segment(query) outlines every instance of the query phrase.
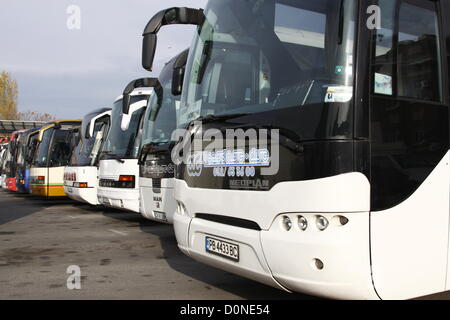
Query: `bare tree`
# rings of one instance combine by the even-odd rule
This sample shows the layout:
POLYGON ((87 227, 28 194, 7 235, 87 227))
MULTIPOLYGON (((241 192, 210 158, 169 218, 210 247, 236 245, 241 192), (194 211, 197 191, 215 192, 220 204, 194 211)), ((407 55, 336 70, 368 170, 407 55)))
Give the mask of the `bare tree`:
POLYGON ((17 120, 30 121, 40 121, 47 122, 55 120, 55 117, 48 113, 42 113, 31 111, 27 111, 25 112, 21 112, 17 114, 16 118, 17 120))

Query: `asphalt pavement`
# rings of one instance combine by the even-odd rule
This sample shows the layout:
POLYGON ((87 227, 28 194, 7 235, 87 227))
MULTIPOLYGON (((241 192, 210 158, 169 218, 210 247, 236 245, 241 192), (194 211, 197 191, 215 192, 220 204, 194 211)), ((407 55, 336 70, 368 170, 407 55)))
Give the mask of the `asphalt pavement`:
POLYGON ((191 299, 196 300, 221 299, 312 299, 312 297, 284 292, 199 263, 181 253, 177 247, 173 227, 144 219, 138 214, 103 208, 96 208, 66 199, 47 200, 0 190, 0 299, 191 299), (67 270, 70 265, 79 268, 81 278, 80 289, 68 290, 67 279, 74 274, 72 269, 67 270))

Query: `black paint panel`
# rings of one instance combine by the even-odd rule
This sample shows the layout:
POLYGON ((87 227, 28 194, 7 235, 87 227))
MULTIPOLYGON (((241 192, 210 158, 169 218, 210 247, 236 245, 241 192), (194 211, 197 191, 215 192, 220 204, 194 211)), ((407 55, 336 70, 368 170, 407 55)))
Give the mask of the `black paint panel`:
POLYGON ((399 204, 411 195, 422 183, 445 155, 449 147, 449 138, 448 107, 424 102, 404 101, 381 97, 373 97, 371 111, 371 207, 373 211, 377 211, 389 208, 399 204))
MULTIPOLYGON (((228 129, 255 129, 257 132, 262 129, 280 129, 280 141, 289 140, 289 144, 280 144, 280 166, 278 174, 271 176, 262 176, 259 168, 255 167, 256 175, 249 177, 234 178, 214 176, 212 168, 203 168, 200 176, 190 176, 185 164, 181 164, 176 167, 175 178, 185 180, 190 187, 217 189, 252 190, 267 191, 280 182, 309 180, 330 177, 339 174, 353 172, 354 149, 353 136, 353 106, 351 101, 350 103, 326 103, 306 105, 261 112, 255 114, 241 115, 226 120, 203 124, 202 129, 204 133, 209 129, 219 129, 223 134, 228 129)), ((255 144, 250 147, 259 147, 255 144)))
POLYGON ((139 165, 140 171, 140 177, 147 178, 155 179, 174 178, 174 165, 171 159, 171 151, 173 146, 172 142, 161 146, 155 147, 148 147, 152 149, 145 155, 147 147, 144 147, 142 151, 146 159, 139 165))
POLYGON ((229 177, 228 175, 221 177, 213 175, 213 169, 203 167, 200 176, 190 176, 185 164, 177 165, 176 176, 179 179, 184 179, 190 187, 214 189, 250 190, 267 191, 274 187, 277 183, 284 182, 309 180, 329 177, 346 173, 353 172, 354 142, 351 140, 330 140, 326 141, 321 141, 305 142, 300 144, 304 152, 298 153, 294 152, 280 145, 280 165, 278 173, 272 176, 262 175, 260 168, 256 167, 256 174, 252 177, 229 177))

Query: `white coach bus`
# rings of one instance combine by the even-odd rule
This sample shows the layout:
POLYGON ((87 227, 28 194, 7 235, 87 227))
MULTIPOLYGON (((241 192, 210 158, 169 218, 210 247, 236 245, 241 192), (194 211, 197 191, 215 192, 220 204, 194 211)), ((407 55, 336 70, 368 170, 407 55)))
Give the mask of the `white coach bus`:
POLYGON ((99 172, 99 186, 97 195, 99 204, 115 208, 139 213, 140 204, 139 195, 139 173, 138 156, 140 145, 140 127, 141 119, 145 111, 152 89, 143 89, 136 90, 125 96, 127 101, 123 101, 123 96, 118 97, 115 101, 112 109, 111 122, 111 126, 106 141, 103 145, 100 155, 99 172))
POLYGON ((158 79, 158 84, 155 88, 155 92, 150 99, 143 121, 142 147, 139 159, 140 169, 140 188, 141 214, 148 219, 170 224, 173 223, 173 216, 176 209, 176 203, 174 197, 174 165, 171 159, 171 153, 176 141, 172 141, 172 133, 177 127, 177 113, 180 103, 181 84, 182 84, 188 51, 187 49, 166 63, 158 79))
POLYGON ((110 126, 111 108, 101 108, 86 115, 83 120, 80 132, 80 139, 72 154, 69 164, 64 170, 64 192, 72 199, 94 205, 98 205, 97 191, 98 187, 99 153, 106 139, 110 126))
MULTIPOLYGON (((332 298, 351 299, 406 299, 450 290, 449 221, 450 170, 449 165, 449 106, 450 0, 411 0, 210 0, 201 19, 201 10, 174 8, 158 14, 144 32, 143 66, 150 69, 158 30, 164 24, 199 24, 188 59, 180 109, 180 123, 192 131, 254 129, 259 141, 245 140, 244 149, 224 148, 208 155, 212 157, 176 166, 175 197, 178 202, 174 225, 179 248, 196 260, 281 289, 332 298), (266 128, 275 142, 266 147, 260 146, 266 128), (251 153, 267 156, 254 162, 251 153), (240 161, 222 154, 243 155, 240 161), (195 119, 204 121, 200 127, 195 125, 195 119)), ((187 154, 187 159, 198 159, 197 154, 187 154)))

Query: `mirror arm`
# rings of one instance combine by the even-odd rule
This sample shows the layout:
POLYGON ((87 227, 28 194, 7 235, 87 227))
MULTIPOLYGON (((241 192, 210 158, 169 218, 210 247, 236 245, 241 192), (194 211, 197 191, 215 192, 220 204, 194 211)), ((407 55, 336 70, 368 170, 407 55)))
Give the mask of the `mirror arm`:
POLYGON ((130 99, 131 101, 130 94, 137 88, 148 87, 152 87, 154 88, 160 86, 159 81, 157 78, 140 78, 142 79, 137 79, 130 82, 125 88, 123 92, 123 99, 122 103, 123 113, 128 113, 130 104, 130 99))
POLYGON ((152 71, 157 42, 157 34, 162 26, 176 24, 190 24, 199 26, 203 24, 205 17, 203 9, 197 9, 182 7, 175 7, 166 9, 159 12, 149 21, 144 30, 143 37, 142 66, 148 71, 152 71))
POLYGON ((196 9, 184 7, 175 7, 166 9, 159 12, 150 20, 146 26, 142 35, 154 34, 158 33, 161 27, 166 25, 177 24, 184 24, 201 25, 205 18, 203 11, 203 9, 196 9))

